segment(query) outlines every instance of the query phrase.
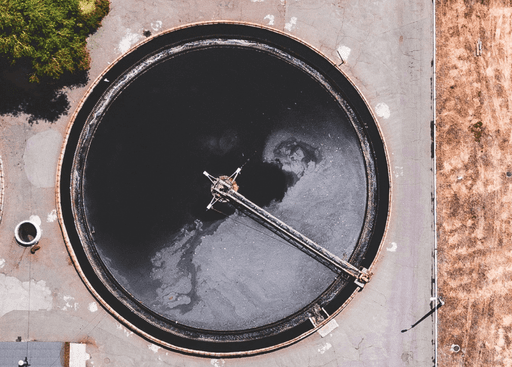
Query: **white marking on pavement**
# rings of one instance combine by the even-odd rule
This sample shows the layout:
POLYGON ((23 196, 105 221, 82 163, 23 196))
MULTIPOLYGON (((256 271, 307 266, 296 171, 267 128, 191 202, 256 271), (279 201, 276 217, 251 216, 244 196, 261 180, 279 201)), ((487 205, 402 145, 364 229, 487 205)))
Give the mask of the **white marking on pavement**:
POLYGON ((148 350, 149 349, 155 353, 157 353, 159 349, 160 349, 162 348, 158 346, 153 344, 149 344, 148 346, 148 350))
POLYGON ((1 258, 0 259, 0 269, 4 267, 6 262, 5 259, 1 258))
POLYGON ((151 26, 154 31, 157 31, 161 29, 162 25, 162 21, 156 21, 151 23, 151 26))
POLYGON ((31 215, 29 219, 29 221, 30 221, 38 226, 41 226, 41 220, 39 216, 35 215, 31 215))
POLYGON ((326 344, 318 349, 318 352, 322 354, 323 354, 333 346, 329 343, 326 343, 326 344))
POLYGON ((118 323, 116 323, 116 327, 118 330, 122 330, 125 334, 127 338, 128 337, 132 335, 133 333, 133 332, 124 327, 122 324, 118 323))
POLYGON ((221 359, 212 359, 211 361, 211 365, 216 367, 220 367, 225 365, 225 361, 221 359))
POLYGON ((382 118, 387 119, 390 117, 390 110, 388 105, 382 102, 378 104, 377 104, 375 108, 375 110, 376 114, 380 117, 384 117, 382 118))
POLYGON ((264 17, 264 20, 267 20, 268 18, 269 22, 268 25, 274 25, 274 21, 275 19, 274 15, 269 14, 264 17))
POLYGON ((91 302, 90 304, 89 302, 88 308, 90 312, 94 312, 98 311, 98 307, 96 302, 91 302))
POLYGON ((345 46, 342 45, 337 48, 337 51, 344 62, 346 62, 351 52, 351 49, 346 46, 345 46))
POLYGON ((74 301, 74 297, 70 296, 63 296, 63 299, 66 303, 64 307, 62 307, 63 312, 64 311, 66 311, 69 309, 74 309, 75 311, 77 310, 79 305, 77 302, 72 302, 74 301))
POLYGON ((395 166, 394 174, 396 178, 403 176, 403 166, 395 166))
POLYGON ((139 34, 135 33, 132 33, 130 29, 126 29, 126 34, 121 41, 118 46, 119 50, 122 54, 126 52, 130 49, 132 45, 136 44, 143 36, 139 34))
POLYGON ((392 252, 396 252, 397 248, 397 243, 395 242, 391 242, 391 247, 387 248, 386 247, 387 251, 392 252))
POLYGON ((57 218, 57 216, 56 209, 54 209, 48 214, 47 219, 47 221, 48 223, 55 222, 55 221, 57 218))
POLYGON ((297 22, 297 17, 291 17, 290 22, 289 22, 285 24, 285 28, 287 31, 291 31, 293 29, 297 22))

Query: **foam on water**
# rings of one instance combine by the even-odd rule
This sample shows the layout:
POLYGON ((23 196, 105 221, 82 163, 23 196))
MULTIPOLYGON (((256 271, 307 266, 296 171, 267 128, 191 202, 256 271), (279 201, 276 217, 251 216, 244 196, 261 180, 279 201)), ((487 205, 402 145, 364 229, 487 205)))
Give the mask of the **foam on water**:
MULTIPOLYGON (((152 258, 152 278, 161 282, 156 299, 152 304, 156 311, 185 325, 216 330, 237 330, 260 326, 276 321, 297 311, 309 304, 335 279, 335 274, 314 260, 241 213, 235 211, 214 230, 197 220, 190 228, 185 228, 152 258)), ((273 162, 295 177, 294 185, 289 188, 281 202, 273 202, 265 209, 338 256, 347 258, 354 249, 364 219, 365 201, 360 198, 366 191, 363 159, 355 140, 331 121, 320 121, 311 128, 278 128, 268 137, 263 156, 266 162, 273 162)))

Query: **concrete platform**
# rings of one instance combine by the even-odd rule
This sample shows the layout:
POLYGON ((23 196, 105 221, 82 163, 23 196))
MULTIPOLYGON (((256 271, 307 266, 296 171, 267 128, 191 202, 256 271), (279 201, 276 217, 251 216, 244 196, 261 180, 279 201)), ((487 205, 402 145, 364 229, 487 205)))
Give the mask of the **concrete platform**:
MULTIPOLYGON (((88 366, 336 366, 434 366, 434 318, 429 318, 405 334, 399 331, 408 327, 430 310, 433 294, 433 254, 435 242, 433 205, 433 168, 431 151, 433 32, 432 4, 418 1, 407 2, 395 1, 366 3, 319 1, 224 0, 218 1, 125 1, 113 0, 111 11, 96 34, 89 39, 92 62, 89 85, 111 63, 130 48, 146 38, 141 33, 148 29, 154 34, 182 25, 200 21, 227 20, 245 21, 268 26, 289 33, 318 49, 339 66, 354 82, 375 112, 387 145, 392 183, 391 212, 388 230, 372 281, 335 320, 339 326, 323 337, 318 333, 287 348, 261 356, 223 360, 185 356, 158 347, 134 334, 103 310, 83 285, 70 261, 56 216, 55 179, 57 163, 69 117, 64 114, 57 122, 28 124, 28 116, 0 116, 0 153, 5 183, 3 216, 0 228, 0 341, 14 342, 20 335, 22 340, 87 342, 88 366), (13 231, 19 222, 30 218, 42 227, 41 249, 34 254, 16 243, 13 231)), ((67 91, 72 113, 87 90, 86 86, 67 91)))

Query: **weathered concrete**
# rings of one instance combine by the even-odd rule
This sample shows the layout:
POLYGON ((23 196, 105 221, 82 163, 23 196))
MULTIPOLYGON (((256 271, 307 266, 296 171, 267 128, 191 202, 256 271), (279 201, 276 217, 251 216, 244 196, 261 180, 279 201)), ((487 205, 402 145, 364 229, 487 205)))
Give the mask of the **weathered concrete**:
MULTIPOLYGON (((433 48, 431 3, 420 1, 385 1, 365 2, 317 0, 291 1, 280 0, 156 1, 113 0, 111 12, 104 21, 103 27, 88 40, 92 58, 91 83, 105 68, 130 47, 143 40, 142 32, 146 29, 155 34, 173 27, 198 21, 229 20, 253 22, 284 31, 314 46, 338 64, 342 55, 344 64, 340 66, 358 87, 376 113, 388 149, 393 183, 392 206, 389 227, 372 281, 336 319, 339 326, 324 338, 316 334, 290 347, 268 354, 243 359, 217 360, 185 356, 154 346, 122 326, 98 305, 82 283, 69 259, 55 214, 55 191, 47 170, 56 172, 56 162, 53 148, 57 135, 63 136, 70 116, 62 116, 55 124, 42 123, 30 125, 26 116, 0 116, 0 153, 4 164, 5 186, 4 218, 0 224, 0 260, 0 272, 4 279, 11 279, 22 288, 29 284, 43 293, 37 298, 26 300, 20 290, 20 302, 27 301, 25 306, 15 303, 0 303, 0 341, 14 341, 19 335, 24 340, 88 342, 87 351, 91 356, 89 366, 241 366, 429 366, 433 364, 433 326, 431 317, 407 333, 399 333, 429 311, 432 282, 432 255, 434 240, 431 194, 433 189, 430 128, 432 117, 431 87, 433 48), (14 242, 15 225, 33 215, 40 216, 43 233, 40 250, 34 255, 14 242), (51 143, 31 146, 38 151, 27 154, 27 143, 51 135, 51 143), (36 173, 37 181, 27 175, 27 168, 36 173)), ((72 112, 86 91, 85 87, 68 91, 72 112)))
POLYGON ((50 129, 39 133, 28 138, 23 158, 24 162, 24 167, 27 177, 31 184, 37 187, 50 188, 55 186, 55 170, 62 143, 62 137, 59 132, 50 129))

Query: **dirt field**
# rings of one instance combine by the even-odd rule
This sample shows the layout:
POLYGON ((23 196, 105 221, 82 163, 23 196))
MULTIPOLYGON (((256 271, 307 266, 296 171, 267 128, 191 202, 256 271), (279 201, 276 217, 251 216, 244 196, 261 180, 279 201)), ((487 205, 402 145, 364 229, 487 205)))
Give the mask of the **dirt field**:
POLYGON ((494 1, 437 1, 437 173, 439 260, 439 291, 447 303, 439 312, 439 366, 512 366, 512 229, 512 152, 510 144, 512 137, 512 113, 510 109, 512 96, 512 7, 510 3, 494 1), (481 56, 478 48, 478 40, 481 40, 481 56), (454 345, 460 346, 460 351, 456 353, 454 345))

